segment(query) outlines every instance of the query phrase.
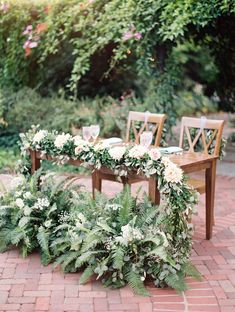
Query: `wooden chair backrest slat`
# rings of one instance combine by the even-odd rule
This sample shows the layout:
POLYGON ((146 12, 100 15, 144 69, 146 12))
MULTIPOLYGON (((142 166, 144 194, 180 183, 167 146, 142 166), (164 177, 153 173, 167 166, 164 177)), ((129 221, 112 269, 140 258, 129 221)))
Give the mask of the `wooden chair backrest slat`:
POLYGON ((155 136, 154 145, 155 147, 159 146, 161 138, 163 127, 165 121, 167 116, 164 114, 157 114, 141 112, 130 111, 128 117, 127 127, 126 138, 126 142, 130 142, 130 131, 132 130, 134 135, 135 143, 139 145, 141 134, 145 131, 152 131, 153 135, 154 138, 155 136), (136 129, 136 122, 141 123, 140 129, 136 129), (149 126, 151 125, 152 127, 149 126))
POLYGON ((220 120, 204 119, 202 122, 202 118, 182 117, 181 125, 180 138, 179 146, 184 149, 184 139, 186 134, 187 141, 189 146, 189 151, 195 152, 195 147, 201 138, 203 152, 208 155, 209 153, 209 149, 213 142, 215 141, 214 151, 213 156, 219 156, 221 142, 223 129, 225 122, 224 120, 220 120), (190 131, 191 128, 198 129, 198 131, 193 140, 190 131), (209 141, 207 141, 208 137, 207 139, 205 132, 209 130, 211 130, 211 136, 209 137, 209 141))

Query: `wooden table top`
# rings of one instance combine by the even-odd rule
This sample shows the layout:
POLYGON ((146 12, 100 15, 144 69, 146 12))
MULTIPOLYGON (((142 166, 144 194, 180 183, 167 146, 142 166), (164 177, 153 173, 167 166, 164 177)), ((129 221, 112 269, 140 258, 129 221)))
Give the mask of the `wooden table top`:
POLYGON ((185 151, 179 154, 173 154, 169 155, 170 160, 174 163, 178 165, 180 167, 185 171, 189 172, 193 172, 195 169, 198 170, 201 168, 205 168, 210 166, 211 161, 218 159, 218 157, 216 156, 211 155, 207 155, 203 153, 197 152, 191 152, 185 151))

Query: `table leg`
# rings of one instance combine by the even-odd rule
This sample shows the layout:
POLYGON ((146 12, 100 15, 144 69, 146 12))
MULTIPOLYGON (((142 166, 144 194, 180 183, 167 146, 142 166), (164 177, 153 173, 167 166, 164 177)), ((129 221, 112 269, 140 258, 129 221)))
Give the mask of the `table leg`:
POLYGON ((95 169, 92 173, 92 194, 94 199, 95 197, 95 192, 96 190, 100 192, 101 192, 102 188, 102 180, 99 175, 99 174, 95 169))
POLYGON ((208 240, 212 238, 212 232, 214 216, 214 205, 215 189, 216 169, 216 160, 212 160, 211 163, 210 168, 207 168, 205 173, 206 183, 206 239, 208 240))
POLYGON ((150 177, 149 180, 149 197, 152 203, 158 205, 160 204, 160 193, 158 189, 158 182, 156 178, 157 177, 150 177))
POLYGON ((39 160, 36 156, 36 151, 32 151, 31 149, 30 153, 31 163, 31 175, 33 175, 40 167, 40 158, 39 160))

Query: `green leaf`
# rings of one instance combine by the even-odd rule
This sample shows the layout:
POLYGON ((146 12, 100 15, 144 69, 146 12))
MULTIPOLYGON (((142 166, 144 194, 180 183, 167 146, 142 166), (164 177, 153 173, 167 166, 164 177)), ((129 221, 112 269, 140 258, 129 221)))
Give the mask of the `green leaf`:
POLYGON ((129 285, 137 295, 150 296, 149 292, 147 290, 144 285, 144 284, 141 280, 139 275, 135 272, 132 270, 126 274, 126 278, 127 280, 129 285))
POLYGON ((91 267, 87 267, 82 274, 79 281, 80 284, 85 284, 94 273, 93 268, 91 267))

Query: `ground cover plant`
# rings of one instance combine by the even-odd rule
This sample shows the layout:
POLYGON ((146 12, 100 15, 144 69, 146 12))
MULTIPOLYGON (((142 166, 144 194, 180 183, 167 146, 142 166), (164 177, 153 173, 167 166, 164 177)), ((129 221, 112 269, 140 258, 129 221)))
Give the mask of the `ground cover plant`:
POLYGON ((181 196, 181 209, 176 205, 174 209, 169 209, 166 202, 158 207, 151 204, 146 197, 140 200, 132 197, 129 187, 112 199, 108 199, 99 193, 95 200, 86 191, 77 192, 78 186, 71 186, 71 180, 59 183, 49 178, 44 178, 39 191, 37 187, 38 174, 28 179, 17 177, 12 181, 11 190, 2 195, 0 199, 0 211, 1 221, 0 226, 1 252, 13 246, 18 246, 21 250, 24 257, 35 249, 39 249, 41 256, 41 261, 45 265, 55 260, 55 265, 60 264, 64 271, 69 272, 83 271, 79 283, 85 283, 93 274, 107 286, 120 287, 129 284, 137 294, 149 295, 144 286, 145 279, 151 278, 157 287, 163 287, 168 285, 180 291, 186 289, 185 279, 187 275, 199 277, 198 273, 189 261, 191 246, 192 227, 187 220, 191 215, 193 206, 196 201, 196 195, 192 192, 181 196), (184 201, 188 203, 184 206, 184 201))

